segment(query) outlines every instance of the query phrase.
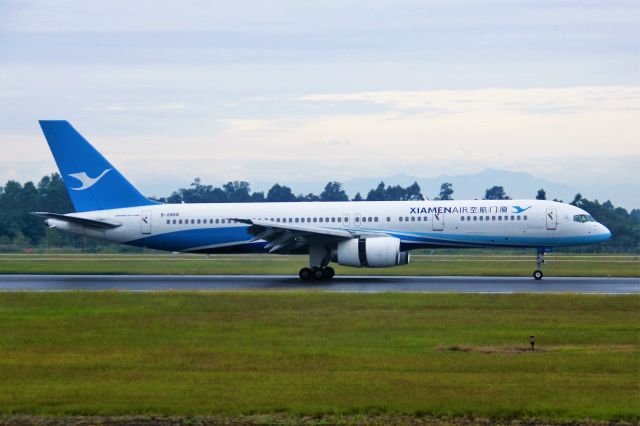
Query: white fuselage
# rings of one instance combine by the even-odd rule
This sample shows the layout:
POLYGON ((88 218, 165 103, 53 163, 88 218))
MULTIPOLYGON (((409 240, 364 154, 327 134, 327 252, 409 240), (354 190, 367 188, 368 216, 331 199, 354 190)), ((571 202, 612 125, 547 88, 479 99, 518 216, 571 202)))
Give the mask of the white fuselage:
POLYGON ((171 204, 165 204, 69 214, 77 217, 115 222, 121 225, 112 229, 99 230, 49 218, 47 224, 64 230, 131 245, 169 251, 214 253, 227 252, 255 252, 264 250, 265 241, 252 241, 252 236, 247 231, 248 225, 233 219, 267 220, 276 223, 348 230, 360 237, 390 236, 400 239, 403 251, 419 248, 436 247, 526 247, 547 248, 595 243, 607 240, 611 235, 607 228, 591 219, 583 220, 588 214, 575 206, 546 200, 456 200, 450 201, 315 202, 267 203, 171 204))

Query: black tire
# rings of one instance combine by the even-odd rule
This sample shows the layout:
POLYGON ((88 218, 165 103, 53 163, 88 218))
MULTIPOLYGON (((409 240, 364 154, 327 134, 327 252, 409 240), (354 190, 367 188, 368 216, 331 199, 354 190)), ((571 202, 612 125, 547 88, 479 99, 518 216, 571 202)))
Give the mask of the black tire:
POLYGON ((303 281, 309 280, 312 276, 312 272, 310 268, 305 268, 307 267, 303 268, 299 271, 299 278, 303 281))
POLYGON ((323 271, 324 279, 329 280, 333 278, 335 274, 335 270, 331 267, 325 267, 323 271))
POLYGON ((319 268, 315 267, 311 270, 312 278, 315 280, 320 280, 324 279, 324 272, 322 268, 319 268))
POLYGON ((536 280, 540 280, 542 279, 544 275, 542 271, 540 270, 535 270, 533 273, 533 278, 536 280))

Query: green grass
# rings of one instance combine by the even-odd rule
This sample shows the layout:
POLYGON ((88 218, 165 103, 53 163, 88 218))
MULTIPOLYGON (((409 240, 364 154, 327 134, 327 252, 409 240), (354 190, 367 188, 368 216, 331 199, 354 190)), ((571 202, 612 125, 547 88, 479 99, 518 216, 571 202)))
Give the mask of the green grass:
MULTIPOLYGON (((129 255, 104 254, 100 255, 0 255, 0 274, 212 274, 286 274, 295 275, 299 269, 307 264, 307 256, 253 255, 222 255, 209 257, 192 255, 129 255)), ((495 276, 530 276, 535 267, 535 256, 511 255, 488 256, 484 255, 415 255, 410 264, 400 267, 379 269, 336 267, 338 275, 480 275, 495 276)), ((640 256, 583 256, 547 255, 548 262, 543 268, 546 276, 591 276, 640 277, 640 256)))
POLYGON ((0 414, 67 415, 189 415, 212 414, 233 416, 266 413, 293 415, 403 414, 454 417, 627 420, 640 422, 640 296, 409 294, 362 294, 254 292, 238 293, 125 293, 63 292, 59 293, 0 293, 0 414), (536 335, 538 352, 525 352, 530 334, 536 335))

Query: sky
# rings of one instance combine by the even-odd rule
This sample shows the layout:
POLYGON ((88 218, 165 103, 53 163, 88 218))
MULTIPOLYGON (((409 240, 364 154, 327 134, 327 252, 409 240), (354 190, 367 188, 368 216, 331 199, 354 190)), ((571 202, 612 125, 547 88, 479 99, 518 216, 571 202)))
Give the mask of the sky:
POLYGON ((640 1, 485 0, 461 1, 398 0, 394 1, 172 1, 0 0, 0 182, 36 180, 57 169, 37 124, 37 119, 67 119, 144 193, 162 196, 200 176, 205 183, 219 185, 230 180, 246 180, 252 183, 318 184, 318 193, 326 181, 384 177, 402 173, 425 178, 479 172, 488 168, 520 172, 577 187, 587 199, 592 188, 629 187, 629 196, 614 200, 626 207, 640 207, 637 197, 640 179, 640 1))

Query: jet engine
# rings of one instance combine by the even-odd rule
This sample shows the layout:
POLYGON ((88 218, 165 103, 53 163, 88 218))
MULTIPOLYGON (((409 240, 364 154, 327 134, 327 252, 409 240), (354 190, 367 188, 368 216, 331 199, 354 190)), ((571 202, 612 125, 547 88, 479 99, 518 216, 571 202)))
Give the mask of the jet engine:
POLYGON ((377 237, 353 239, 339 242, 337 246, 335 261, 340 265, 356 267, 370 267, 374 268, 387 267, 408 264, 410 256, 408 252, 400 252, 400 241, 398 238, 383 236, 385 237, 377 237))

